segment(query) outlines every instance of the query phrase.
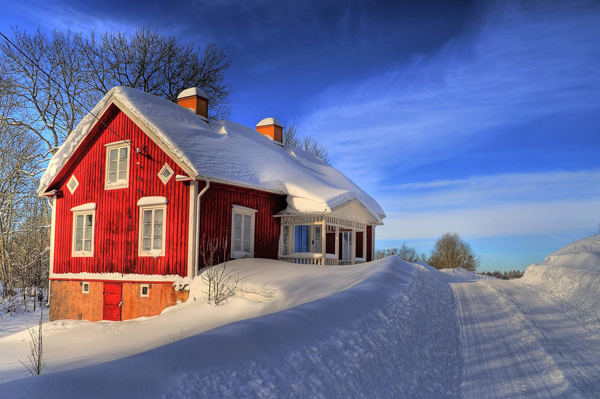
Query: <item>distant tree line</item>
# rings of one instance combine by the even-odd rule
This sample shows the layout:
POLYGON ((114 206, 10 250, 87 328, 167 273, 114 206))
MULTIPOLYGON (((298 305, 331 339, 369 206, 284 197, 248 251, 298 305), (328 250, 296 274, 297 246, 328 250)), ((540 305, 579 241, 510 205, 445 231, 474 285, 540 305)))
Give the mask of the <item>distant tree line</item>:
POLYGON ((522 278, 521 277, 523 276, 523 272, 518 270, 511 270, 513 271, 508 271, 500 272, 502 271, 484 272, 480 274, 483 275, 494 277, 505 280, 522 278))

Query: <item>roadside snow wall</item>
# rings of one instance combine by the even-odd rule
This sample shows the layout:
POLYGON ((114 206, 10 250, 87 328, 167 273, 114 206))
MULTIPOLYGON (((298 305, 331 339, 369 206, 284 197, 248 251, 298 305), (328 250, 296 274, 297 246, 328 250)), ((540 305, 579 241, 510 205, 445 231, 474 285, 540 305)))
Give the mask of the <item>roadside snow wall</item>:
POLYGON ((547 292, 552 295, 560 298, 575 307, 600 317, 600 236, 596 235, 575 242, 550 255, 541 264, 533 264, 526 269, 523 277, 519 281, 526 284, 535 286, 539 290, 547 292))

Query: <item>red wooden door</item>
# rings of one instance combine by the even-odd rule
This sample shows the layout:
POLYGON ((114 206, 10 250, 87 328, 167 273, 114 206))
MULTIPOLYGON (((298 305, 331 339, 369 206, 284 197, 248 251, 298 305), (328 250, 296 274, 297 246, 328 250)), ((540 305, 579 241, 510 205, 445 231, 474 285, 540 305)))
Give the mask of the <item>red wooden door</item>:
POLYGON ((103 305, 103 320, 121 321, 121 312, 122 290, 122 283, 108 283, 104 282, 103 305))

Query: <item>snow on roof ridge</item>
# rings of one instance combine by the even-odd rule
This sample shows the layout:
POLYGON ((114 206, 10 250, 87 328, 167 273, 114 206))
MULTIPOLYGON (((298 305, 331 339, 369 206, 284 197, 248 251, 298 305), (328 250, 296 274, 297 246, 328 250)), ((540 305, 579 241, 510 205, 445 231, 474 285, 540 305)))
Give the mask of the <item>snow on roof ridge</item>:
MULTIPOLYGON (((379 224, 385 215, 378 203, 340 172, 317 157, 300 149, 289 147, 275 146, 255 129, 229 121, 212 121, 208 124, 186 109, 166 99, 128 87, 114 87, 99 102, 91 113, 85 116, 52 159, 40 182, 38 195, 46 190, 98 120, 93 114, 99 116, 113 103, 127 113, 135 117, 143 130, 150 131, 170 150, 175 161, 186 166, 196 176, 233 184, 280 193, 287 195, 288 208, 299 213, 330 213, 333 208, 347 201, 358 200, 379 224)), ((275 118, 266 118, 278 122, 275 118)))
POLYGON ((193 96, 198 96, 208 100, 209 98, 203 90, 198 87, 192 87, 182 91, 177 97, 177 99, 193 96))
POLYGON ((277 125, 275 126, 283 127, 283 126, 277 119, 272 117, 268 117, 261 120, 256 126, 257 127, 272 125, 277 125))

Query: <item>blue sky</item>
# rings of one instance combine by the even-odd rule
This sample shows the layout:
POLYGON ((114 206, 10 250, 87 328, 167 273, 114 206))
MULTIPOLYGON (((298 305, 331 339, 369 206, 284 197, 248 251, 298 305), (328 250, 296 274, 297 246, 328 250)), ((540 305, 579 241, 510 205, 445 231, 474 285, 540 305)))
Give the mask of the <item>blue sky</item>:
POLYGON ((128 2, 107 0, 103 2, 55 1, 51 3, 30 1, 4 5, 0 21, 1 32, 9 33, 12 25, 27 28, 130 31, 147 25, 202 46, 213 41, 223 48, 232 64, 226 78, 234 87, 232 120, 252 126, 266 116, 296 123, 301 133, 311 134, 330 151, 331 163, 376 198, 387 212, 386 225, 377 229, 378 247, 398 246, 405 242, 428 254, 436 238, 449 231, 461 233, 482 257, 482 270, 525 269, 529 264, 541 261, 550 253, 597 229, 600 219, 600 3, 594 1, 287 1, 251 0, 245 1, 211 0, 178 2, 150 1, 128 2))

